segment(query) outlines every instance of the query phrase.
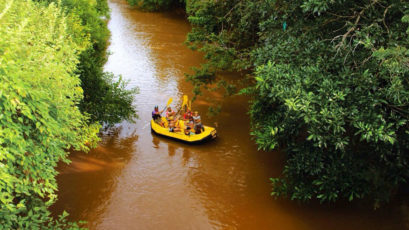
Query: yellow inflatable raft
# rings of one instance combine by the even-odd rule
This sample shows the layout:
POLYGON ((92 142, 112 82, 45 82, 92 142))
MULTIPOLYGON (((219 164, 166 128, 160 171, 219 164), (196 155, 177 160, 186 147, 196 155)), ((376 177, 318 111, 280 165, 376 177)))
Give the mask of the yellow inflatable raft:
POLYGON ((151 122, 151 128, 154 133, 173 139, 188 143, 198 143, 207 141, 216 138, 217 134, 216 133, 216 129, 212 127, 206 126, 204 126, 204 131, 199 134, 195 134, 187 135, 183 132, 184 126, 183 121, 178 121, 180 122, 179 127, 181 127, 182 131, 178 132, 170 132, 169 129, 158 124, 152 119, 151 122))

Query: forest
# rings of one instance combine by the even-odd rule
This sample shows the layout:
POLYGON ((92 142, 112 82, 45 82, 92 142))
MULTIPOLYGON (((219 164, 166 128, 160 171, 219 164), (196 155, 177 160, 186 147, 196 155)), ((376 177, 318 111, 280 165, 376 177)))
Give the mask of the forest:
MULTIPOLYGON (((268 151, 278 149, 285 150, 286 162, 281 178, 271 178, 273 196, 283 196, 302 201, 317 199, 323 202, 327 201, 363 199, 370 200, 375 208, 387 201, 402 188, 406 188, 409 177, 409 80, 409 2, 401 0, 373 0, 363 1, 341 0, 330 1, 320 0, 296 1, 266 0, 260 1, 210 1, 190 0, 182 2, 177 0, 129 0, 130 4, 150 10, 166 10, 183 5, 192 28, 185 42, 193 49, 205 53, 206 62, 187 78, 196 86, 196 93, 210 85, 222 81, 217 74, 225 71, 247 71, 251 82, 237 93, 251 95, 249 113, 251 117, 252 134, 259 148, 268 151)), ((238 76, 237 85, 242 80, 238 76)))

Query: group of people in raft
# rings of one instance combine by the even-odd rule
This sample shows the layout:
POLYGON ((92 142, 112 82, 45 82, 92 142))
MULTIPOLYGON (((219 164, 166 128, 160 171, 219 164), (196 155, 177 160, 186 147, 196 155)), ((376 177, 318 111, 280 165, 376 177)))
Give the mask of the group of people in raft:
POLYGON ((188 108, 185 108, 185 112, 183 117, 174 111, 169 106, 166 110, 165 117, 160 116, 164 110, 160 111, 159 110, 158 106, 155 106, 152 114, 152 118, 155 122, 163 127, 168 128, 170 132, 179 132, 183 131, 185 135, 192 135, 199 134, 204 131, 204 127, 201 122, 201 118, 198 112, 196 110, 193 114, 188 108))

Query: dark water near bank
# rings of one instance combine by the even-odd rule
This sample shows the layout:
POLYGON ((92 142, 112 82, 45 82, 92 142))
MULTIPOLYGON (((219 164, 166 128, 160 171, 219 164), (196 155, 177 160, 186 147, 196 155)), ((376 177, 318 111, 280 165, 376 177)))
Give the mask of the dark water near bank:
POLYGON ((219 138, 213 142, 198 146, 189 146, 152 135, 147 124, 150 119, 150 112, 154 105, 164 106, 170 96, 174 98, 173 106, 179 104, 182 94, 190 94, 192 86, 184 80, 184 73, 203 62, 201 54, 191 51, 182 44, 190 28, 183 15, 172 13, 144 13, 130 8, 124 0, 111 0, 109 4, 112 12, 109 25, 112 35, 109 50, 111 54, 105 69, 130 80, 130 86, 139 86, 140 92, 134 102, 139 112, 140 119, 135 124, 123 123, 105 135, 99 146, 88 154, 76 153, 71 154, 72 164, 59 166, 59 200, 53 208, 54 213, 66 210, 71 213, 71 220, 86 220, 90 229, 297 229, 402 229, 398 208, 392 207, 376 211, 356 205, 352 208, 349 204, 325 205, 312 204, 304 205, 286 200, 276 200, 269 195, 271 188, 268 178, 281 175, 283 156, 280 152, 258 152, 249 134, 249 121, 246 114, 247 102, 245 97, 236 97, 225 99, 217 93, 209 93, 196 101, 193 106, 201 113, 205 123, 211 125, 218 123, 219 138), (219 116, 211 118, 205 115, 210 102, 223 103, 223 111, 219 116))

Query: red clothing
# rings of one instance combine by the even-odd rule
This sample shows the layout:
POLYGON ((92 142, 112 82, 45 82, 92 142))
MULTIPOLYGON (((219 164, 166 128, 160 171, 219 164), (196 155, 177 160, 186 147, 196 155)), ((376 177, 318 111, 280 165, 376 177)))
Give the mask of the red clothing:
POLYGON ((184 116, 184 120, 190 120, 191 116, 191 113, 185 113, 184 116))

